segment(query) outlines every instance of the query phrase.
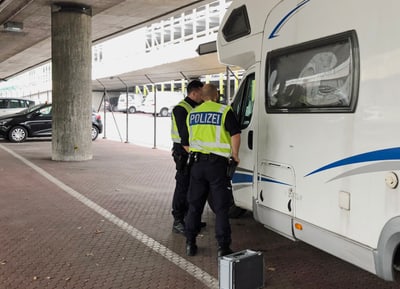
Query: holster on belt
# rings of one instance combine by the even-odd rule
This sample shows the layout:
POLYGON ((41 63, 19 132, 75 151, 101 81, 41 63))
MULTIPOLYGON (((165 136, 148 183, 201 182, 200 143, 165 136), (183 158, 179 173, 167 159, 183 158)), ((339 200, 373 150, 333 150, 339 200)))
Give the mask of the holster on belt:
POLYGON ((186 154, 178 153, 177 151, 173 151, 172 154, 174 161, 176 165, 176 170, 184 170, 186 166, 188 158, 188 154, 186 154))
POLYGON ((238 164, 238 162, 237 162, 231 157, 228 162, 228 164, 226 174, 229 179, 233 179, 232 178, 235 172, 236 168, 238 164))
POLYGON ((194 156, 197 156, 196 153, 190 152, 187 160, 186 166, 190 168, 193 164, 193 163, 197 161, 197 158, 194 156))
POLYGON ((194 152, 193 154, 192 152, 188 154, 187 163, 186 161, 185 170, 185 174, 190 174, 190 171, 192 166, 195 161, 194 152))

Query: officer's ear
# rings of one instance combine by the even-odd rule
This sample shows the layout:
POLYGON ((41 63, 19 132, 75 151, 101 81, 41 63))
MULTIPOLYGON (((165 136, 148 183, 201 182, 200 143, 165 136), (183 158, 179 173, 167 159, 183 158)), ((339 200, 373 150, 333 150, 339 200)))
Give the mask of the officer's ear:
POLYGON ((216 91, 215 95, 214 93, 213 101, 217 103, 219 103, 219 101, 220 95, 218 91, 216 91))
POLYGON ((218 90, 218 97, 216 101, 218 103, 220 103, 223 98, 223 96, 218 90))

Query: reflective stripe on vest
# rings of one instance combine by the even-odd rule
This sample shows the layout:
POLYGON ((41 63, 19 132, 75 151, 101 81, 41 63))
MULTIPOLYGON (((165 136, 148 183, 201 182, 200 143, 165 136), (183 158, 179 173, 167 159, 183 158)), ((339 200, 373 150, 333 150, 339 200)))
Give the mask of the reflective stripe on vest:
MULTIPOLYGON (((171 138, 174 143, 181 143, 181 140, 176 122, 176 120, 174 115, 172 112, 172 114, 171 121, 172 119, 171 128, 171 138)), ((182 107, 189 113, 193 108, 189 103, 184 100, 182 100, 176 105, 182 107)))
POLYGON ((215 102, 207 101, 194 109, 189 113, 187 121, 189 132, 189 139, 190 151, 195 152, 199 152, 207 154, 212 153, 223 156, 227 158, 231 156, 231 138, 229 133, 225 128, 225 120, 227 112, 230 110, 230 106, 223 105, 215 102))

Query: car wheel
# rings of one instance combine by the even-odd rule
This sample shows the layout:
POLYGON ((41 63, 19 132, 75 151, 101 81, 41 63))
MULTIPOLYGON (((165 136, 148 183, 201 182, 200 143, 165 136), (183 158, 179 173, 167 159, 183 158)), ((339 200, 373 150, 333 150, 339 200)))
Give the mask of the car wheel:
POLYGON ((16 127, 11 128, 10 132, 9 130, 8 139, 12 142, 23 142, 26 140, 27 136, 27 131, 24 127, 20 126, 16 126, 16 127))
POLYGON ((160 112, 160 116, 165 117, 169 116, 168 115, 168 109, 166 108, 162 108, 160 112))
POLYGON ((91 137, 92 137, 92 141, 96 140, 99 134, 99 129, 95 126, 93 124, 92 128, 91 137))
POLYGON ((128 112, 131 114, 136 113, 136 108, 132 106, 130 108, 129 106, 128 112))

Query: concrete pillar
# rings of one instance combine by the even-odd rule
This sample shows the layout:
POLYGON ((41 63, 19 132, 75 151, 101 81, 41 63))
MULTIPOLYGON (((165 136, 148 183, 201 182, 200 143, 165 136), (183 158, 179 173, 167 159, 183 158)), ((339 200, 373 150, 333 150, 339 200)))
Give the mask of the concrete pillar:
POLYGON ((82 161, 92 159, 91 122, 92 103, 91 56, 91 8, 75 3, 64 3, 54 3, 52 7, 52 83, 53 87, 52 102, 52 159, 59 161, 82 161))

